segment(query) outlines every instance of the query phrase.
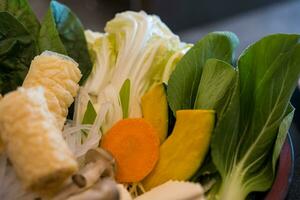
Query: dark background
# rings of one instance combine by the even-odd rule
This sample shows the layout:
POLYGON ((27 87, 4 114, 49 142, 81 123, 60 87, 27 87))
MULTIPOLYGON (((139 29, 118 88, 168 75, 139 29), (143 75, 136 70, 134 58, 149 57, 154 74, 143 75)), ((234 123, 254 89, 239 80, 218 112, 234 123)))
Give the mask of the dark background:
MULTIPOLYGON (((227 18, 259 8, 273 5, 277 3, 289 2, 293 0, 61 0, 59 1, 71 7, 80 18, 86 27, 92 29, 98 29, 102 30, 106 21, 112 18, 118 12, 126 10, 144 10, 149 13, 159 15, 161 18, 173 31, 177 32, 192 28, 196 26, 199 27, 216 21, 223 20, 227 18)), ((32 5, 41 19, 48 6, 49 0, 29 0, 32 5)))
MULTIPOLYGON (((183 41, 193 43, 209 32, 214 31, 221 31, 228 30, 236 33, 240 39, 239 53, 249 44, 268 34, 281 32, 286 33, 296 33, 300 34, 300 0, 61 0, 59 1, 69 6, 80 18, 86 29, 91 29, 95 31, 103 31, 106 21, 112 19, 116 13, 126 10, 144 10, 148 13, 158 15, 174 32, 180 36, 183 41)), ((287 199, 292 200, 300 199, 300 135, 298 131, 300 127, 300 96, 299 89, 297 88, 292 99, 293 105, 297 108, 294 120, 290 130, 294 146, 295 154, 295 169, 289 194, 287 199)), ((38 17, 41 19, 45 13, 49 4, 50 0, 29 0, 38 17)))

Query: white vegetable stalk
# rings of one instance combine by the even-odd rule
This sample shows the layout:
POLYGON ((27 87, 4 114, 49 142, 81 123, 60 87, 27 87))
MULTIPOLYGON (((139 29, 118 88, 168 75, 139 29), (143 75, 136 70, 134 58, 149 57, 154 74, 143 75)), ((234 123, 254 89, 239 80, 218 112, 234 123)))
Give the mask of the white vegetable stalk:
POLYGON ((75 98, 74 108, 73 121, 73 126, 77 126, 81 124, 85 112, 89 101, 91 100, 89 95, 86 89, 82 87, 80 87, 78 94, 75 98))
POLYGON ((240 167, 238 165, 235 170, 232 171, 234 172, 229 173, 227 177, 222 181, 222 183, 219 194, 219 199, 224 200, 242 200, 246 199, 248 193, 245 188, 243 182, 243 172, 242 172, 240 167))

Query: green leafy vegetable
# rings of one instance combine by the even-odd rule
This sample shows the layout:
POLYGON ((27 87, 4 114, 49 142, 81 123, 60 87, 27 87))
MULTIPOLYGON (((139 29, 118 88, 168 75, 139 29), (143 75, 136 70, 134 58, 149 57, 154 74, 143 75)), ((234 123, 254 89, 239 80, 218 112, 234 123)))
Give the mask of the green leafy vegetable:
POLYGON ((55 20, 54 19, 51 8, 49 8, 42 22, 39 38, 38 39, 40 51, 42 52, 46 50, 53 51, 58 53, 67 55, 67 52, 59 36, 59 34, 56 28, 55 20))
POLYGON ((20 85, 21 85, 26 75, 32 59, 38 52, 36 44, 33 37, 20 22, 13 16, 7 12, 0 12, 0 93, 4 94, 15 89, 20 85))
MULTIPOLYGON (((194 109, 202 109, 215 110, 217 117, 221 116, 229 101, 233 86, 237 76, 237 72, 234 67, 227 63, 223 61, 216 59, 208 59, 203 69, 200 84, 198 88, 194 109)), ((216 168, 209 153, 208 152, 205 162, 201 166, 201 168, 197 171, 192 179, 193 181, 200 180, 204 177, 206 179, 218 172, 217 171, 216 168)))
POLYGON ((128 118, 129 105, 130 95, 130 80, 128 79, 127 78, 121 88, 120 92, 119 93, 122 109, 123 114, 123 118, 128 118))
POLYGON ((0 2, 0 11, 8 13, 6 14, 2 14, 1 23, 0 47, 1 53, 0 62, 1 66, 0 85, 0 92, 5 93, 14 89, 18 86, 22 84, 32 59, 37 55, 46 50, 48 50, 67 55, 71 57, 79 63, 79 67, 83 75, 81 82, 82 84, 88 76, 92 68, 92 64, 90 59, 84 34, 84 30, 82 25, 76 16, 65 6, 54 1, 50 3, 50 6, 41 26, 29 5, 27 0, 4 0, 0 2))
POLYGON ((209 58, 214 58, 222 60, 231 63, 233 62, 233 58, 234 50, 238 43, 238 38, 233 33, 227 32, 215 32, 209 34, 195 44, 193 48, 191 48, 181 60, 180 60, 171 76, 169 81, 168 94, 168 101, 173 112, 175 114, 176 111, 182 109, 189 109, 194 108, 195 99, 197 94, 203 66, 209 58))
POLYGON ((220 110, 226 106, 226 99, 228 92, 229 88, 232 86, 235 79, 237 73, 233 67, 229 64, 223 61, 215 59, 208 59, 203 69, 202 75, 201 77, 200 84, 197 91, 197 95, 194 106, 195 109, 209 109, 216 110, 218 115, 220 110))
POLYGON ((90 59, 89 54, 87 47, 87 43, 84 35, 84 31, 83 27, 81 23, 74 13, 66 6, 55 1, 51 1, 50 6, 44 19, 42 23, 39 39, 39 44, 41 51, 48 50, 56 52, 63 54, 68 55, 72 58, 79 63, 79 67, 83 75, 81 80, 81 84, 86 80, 90 73, 92 69, 92 63, 90 59))
POLYGON ((32 10, 27 0, 1 0, 0 3, 0 11, 4 11, 8 12, 16 18, 26 29, 32 36, 35 39, 37 39, 39 34, 40 28, 40 24, 38 20, 32 10))
MULTIPOLYGON (((174 102, 173 113, 178 109, 211 109, 216 110, 217 117, 221 114, 228 103, 230 95, 229 95, 236 79, 237 73, 235 69, 229 64, 221 60, 208 57, 213 56, 220 57, 228 61, 232 61, 234 49, 238 41, 235 35, 228 33, 214 33, 209 37, 207 36, 198 42, 182 59, 171 76, 168 87, 168 95, 170 106, 172 106, 172 102, 174 102), (223 51, 218 50, 220 52, 214 55, 214 46, 220 44, 215 42, 219 42, 220 38, 222 38, 223 43, 228 45, 224 45, 223 51), (185 97, 181 96, 184 90, 189 91, 185 97), (194 70, 193 72, 187 73, 185 68, 194 70), (200 63, 195 64, 195 58, 199 62, 199 58, 202 59, 200 63), (213 40, 205 41, 210 37, 215 39, 213 40), (181 97, 184 102, 178 101, 181 97), (200 52, 202 56, 196 57, 200 52), (201 78, 195 76, 195 73, 200 76, 201 78), (188 81, 182 82, 183 79, 188 81), (193 91, 189 90, 194 87, 193 91), (206 41, 207 45, 203 45, 206 41), (180 64, 185 62, 187 64, 180 64), (176 69, 183 69, 181 71, 176 69), (209 51, 208 46, 211 48, 209 51), (231 37, 227 37, 228 34, 231 37), (191 80, 195 80, 192 83, 191 80), (211 49, 212 53, 209 52, 211 49)), ((193 181, 198 180, 204 176, 206 172, 215 173, 216 168, 212 162, 210 154, 208 154, 206 160, 201 167, 196 173, 192 179, 193 181)))
MULTIPOLYGON (((221 174, 221 179, 215 179, 217 181, 208 194, 209 199, 219 198, 223 200, 235 199, 239 200, 245 199, 252 191, 264 191, 270 188, 274 179, 276 163, 293 115, 293 110, 288 104, 300 73, 300 44, 298 44, 299 36, 295 35, 278 34, 266 37, 246 49, 238 61, 238 71, 222 60, 208 58, 200 64, 195 64, 197 60, 207 58, 200 53, 207 50, 207 46, 198 46, 205 38, 196 44, 182 59, 171 76, 168 87, 168 97, 173 112, 179 109, 215 109, 218 116, 217 124, 212 138, 211 151, 213 163, 208 161, 212 158, 208 155, 204 164, 194 176, 192 180, 201 180, 208 176, 209 184, 215 175, 221 174), (214 173, 216 168, 219 173, 214 173)), ((213 41, 210 46, 214 45, 213 41)))
POLYGON ((97 114, 91 102, 92 101, 88 101, 87 107, 85 112, 84 115, 82 122, 82 124, 93 124, 97 116, 97 114))
MULTIPOLYGON (((197 91, 197 96, 194 105, 194 109, 201 109, 216 110, 217 116, 221 115, 224 108, 227 104, 232 86, 237 77, 237 73, 233 66, 223 61, 216 59, 212 58, 207 60, 204 66, 199 85, 197 91)), ((196 172, 192 179, 194 181, 199 180, 208 175, 216 173, 216 169, 209 154, 208 155, 205 162, 202 165, 200 169, 196 172)), ((182 90, 179 87, 178 90, 182 90)), ((188 57, 188 54, 185 56, 188 57)))
POLYGON ((289 115, 284 122, 286 112, 290 98, 295 87, 300 73, 300 44, 298 44, 299 35, 276 34, 264 38, 254 44, 244 51, 238 61, 239 81, 236 82, 234 91, 226 110, 220 117, 213 135, 211 148, 213 161, 222 177, 222 182, 219 194, 220 199, 224 200, 231 199, 245 199, 250 192, 257 191, 264 191, 271 187, 274 177, 274 160, 277 160, 278 152, 282 145, 282 139, 275 139, 284 137, 291 116, 289 115), (278 137, 278 128, 280 132, 278 137))

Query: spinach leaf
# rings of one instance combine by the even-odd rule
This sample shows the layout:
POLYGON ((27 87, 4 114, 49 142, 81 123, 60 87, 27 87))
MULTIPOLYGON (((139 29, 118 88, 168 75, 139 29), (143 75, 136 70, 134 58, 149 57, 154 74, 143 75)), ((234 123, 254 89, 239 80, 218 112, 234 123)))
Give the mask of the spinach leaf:
POLYGON ((27 0, 1 0, 0 3, 0 11, 4 11, 8 12, 16 18, 27 30, 32 36, 32 38, 37 39, 39 34, 40 28, 40 24, 34 13, 31 8, 27 0))
POLYGON ((67 55, 67 52, 59 36, 59 34, 56 28, 54 17, 53 17, 51 8, 49 8, 42 22, 40 33, 38 40, 40 51, 42 52, 46 50, 47 50, 67 55))
POLYGON ((79 63, 79 67, 82 73, 82 77, 81 82, 82 83, 87 79, 92 69, 92 63, 89 54, 87 46, 87 42, 85 38, 83 26, 80 21, 74 13, 66 6, 55 1, 50 2, 50 7, 56 26, 56 28, 59 34, 60 39, 63 44, 64 45, 68 55, 74 59, 75 61, 79 63))
POLYGON ((282 145, 282 139, 286 133, 291 114, 286 115, 286 112, 291 113, 290 107, 287 111, 290 98, 296 85, 300 72, 300 44, 298 44, 300 35, 276 34, 265 37, 249 47, 240 57, 238 63, 239 78, 229 104, 224 113, 219 119, 213 135, 211 147, 213 160, 222 178, 222 184, 219 193, 220 199, 245 199, 250 192, 257 191, 264 191, 271 187, 274 177, 274 160, 277 160, 280 149, 282 145))
POLYGON ((233 53, 238 43, 238 38, 233 33, 227 32, 214 32, 209 34, 195 44, 183 57, 179 62, 176 67, 172 74, 168 83, 168 101, 173 112, 175 115, 176 110, 185 109, 189 109, 193 108, 197 93, 198 89, 203 66, 209 58, 214 58, 222 60, 228 62, 233 62, 233 53))
POLYGON ((26 75, 32 59, 34 58, 38 51, 36 44, 32 36, 20 22, 13 16, 7 12, 0 12, 0 93, 4 94, 15 89, 21 85, 26 75))
POLYGON ((130 89, 131 85, 130 83, 130 79, 126 79, 123 84, 121 88, 119 93, 121 105, 122 106, 123 118, 128 118, 129 107, 130 93, 130 89))

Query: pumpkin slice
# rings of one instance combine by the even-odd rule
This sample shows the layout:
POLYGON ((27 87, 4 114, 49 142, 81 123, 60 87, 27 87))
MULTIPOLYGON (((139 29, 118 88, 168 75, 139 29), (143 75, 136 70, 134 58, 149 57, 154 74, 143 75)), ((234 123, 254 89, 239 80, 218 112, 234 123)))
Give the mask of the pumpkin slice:
POLYGON ((142 182, 145 189, 148 190, 170 180, 188 180, 195 173, 202 163, 208 150, 212 131, 213 131, 215 118, 215 112, 212 110, 180 110, 176 112, 177 120, 173 132, 164 143, 160 146, 160 158, 155 168, 142 182))

